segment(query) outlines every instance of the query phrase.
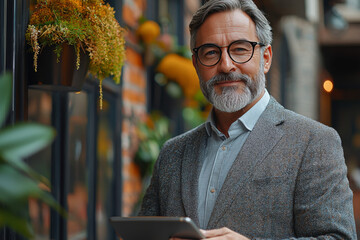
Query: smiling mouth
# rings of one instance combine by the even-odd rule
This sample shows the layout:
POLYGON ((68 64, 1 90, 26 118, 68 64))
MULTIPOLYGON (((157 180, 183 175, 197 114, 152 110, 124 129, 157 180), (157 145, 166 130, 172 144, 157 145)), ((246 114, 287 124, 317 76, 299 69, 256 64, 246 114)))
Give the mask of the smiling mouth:
POLYGON ((238 84, 242 82, 243 81, 220 81, 222 82, 218 82, 213 85, 218 86, 223 86, 221 87, 228 86, 233 86, 238 84))

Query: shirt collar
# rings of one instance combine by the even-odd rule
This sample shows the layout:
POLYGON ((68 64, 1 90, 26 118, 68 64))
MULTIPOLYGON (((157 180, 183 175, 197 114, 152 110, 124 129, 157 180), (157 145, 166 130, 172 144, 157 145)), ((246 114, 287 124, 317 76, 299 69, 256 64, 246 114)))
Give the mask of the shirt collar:
MULTIPOLYGON (((239 128, 239 124, 249 131, 252 131, 256 123, 268 104, 270 99, 270 96, 267 90, 265 88, 265 92, 262 98, 250 109, 236 121, 230 126, 229 132, 229 134, 233 127, 234 128, 239 128)), ((222 133, 216 128, 215 121, 213 115, 213 109, 212 109, 209 115, 205 124, 206 130, 208 135, 211 136, 212 131, 214 131, 218 135, 222 133)))

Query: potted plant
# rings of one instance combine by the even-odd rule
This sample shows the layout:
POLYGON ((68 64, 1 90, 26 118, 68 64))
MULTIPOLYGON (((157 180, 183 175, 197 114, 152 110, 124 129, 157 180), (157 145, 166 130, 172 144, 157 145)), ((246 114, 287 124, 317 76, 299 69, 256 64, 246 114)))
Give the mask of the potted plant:
POLYGON ((26 38, 32 49, 33 54, 34 70, 36 71, 43 66, 38 66, 38 59, 41 52, 45 47, 52 47, 59 61, 62 52, 65 46, 73 46, 76 57, 76 68, 78 69, 81 64, 81 52, 86 53, 90 59, 89 68, 89 72, 100 80, 100 101, 102 98, 102 80, 108 77, 112 77, 116 84, 120 82, 121 72, 125 57, 125 49, 124 30, 115 19, 114 10, 109 4, 105 4, 103 0, 38 0, 35 6, 35 9, 30 18, 29 24, 26 33, 26 38))
POLYGON ((0 74, 0 128, 0 166, 0 229, 4 227, 8 227, 27 238, 34 239, 33 229, 29 221, 28 204, 29 198, 38 199, 60 212, 64 216, 66 215, 65 210, 57 203, 49 192, 42 189, 41 185, 51 186, 49 181, 45 178, 37 173, 24 162, 24 158, 28 157, 51 143, 56 133, 53 128, 33 123, 17 123, 10 126, 3 127, 11 103, 12 79, 10 74, 0 74))
POLYGON ((170 128, 170 120, 160 112, 154 111, 149 115, 147 116, 145 121, 138 122, 137 130, 137 134, 140 140, 139 144, 138 149, 135 156, 135 161, 138 165, 140 169, 143 178, 147 178, 151 177, 152 173, 153 167, 158 157, 161 148, 164 143, 171 137, 170 128))

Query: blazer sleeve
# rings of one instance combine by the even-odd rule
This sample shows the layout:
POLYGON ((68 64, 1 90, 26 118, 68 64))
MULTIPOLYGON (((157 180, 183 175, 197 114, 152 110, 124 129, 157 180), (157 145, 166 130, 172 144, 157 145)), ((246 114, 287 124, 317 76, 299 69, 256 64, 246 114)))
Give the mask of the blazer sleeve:
POLYGON ((325 131, 319 131, 315 132, 308 143, 297 177, 294 199, 294 224, 296 236, 306 238, 315 237, 319 239, 357 239, 356 234, 354 217, 353 212, 353 197, 352 192, 349 187, 349 183, 347 177, 347 169, 344 158, 340 137, 334 129, 326 127, 325 131))
POLYGON ((154 166, 153 172, 150 184, 146 191, 144 196, 142 202, 140 210, 138 214, 140 216, 159 216, 160 214, 160 209, 159 188, 159 171, 160 155, 154 166))

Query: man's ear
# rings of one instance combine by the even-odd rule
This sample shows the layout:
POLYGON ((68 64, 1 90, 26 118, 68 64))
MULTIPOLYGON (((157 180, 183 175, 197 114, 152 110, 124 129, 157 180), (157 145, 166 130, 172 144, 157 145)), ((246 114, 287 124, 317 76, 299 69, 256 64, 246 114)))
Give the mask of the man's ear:
POLYGON ((196 63, 197 65, 196 57, 193 53, 192 55, 192 62, 195 69, 196 69, 196 63))
POLYGON ((266 46, 266 48, 264 52, 263 59, 264 57, 264 72, 265 74, 269 72, 271 66, 272 60, 272 49, 271 45, 267 45, 269 46, 266 46))

